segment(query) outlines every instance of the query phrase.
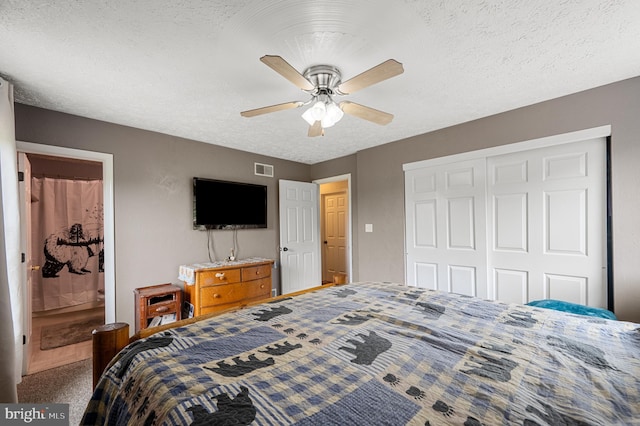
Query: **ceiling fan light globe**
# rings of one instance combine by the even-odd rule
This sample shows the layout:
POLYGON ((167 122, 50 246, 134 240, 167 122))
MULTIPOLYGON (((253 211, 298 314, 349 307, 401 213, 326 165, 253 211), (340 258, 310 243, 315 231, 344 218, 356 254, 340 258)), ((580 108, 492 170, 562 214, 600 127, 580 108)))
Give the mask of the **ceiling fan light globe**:
POLYGON ((317 121, 313 116, 312 108, 309 108, 300 116, 311 126, 317 121))
POLYGON ((333 123, 334 124, 341 120, 344 115, 344 113, 340 107, 333 102, 332 101, 329 105, 328 103, 326 110, 327 110, 326 115, 333 123))
POLYGON ((326 128, 331 127, 335 125, 337 121, 333 120, 332 118, 327 115, 321 120, 321 124, 322 128, 326 128))
POLYGON ((308 110, 311 111, 312 117, 317 121, 322 120, 322 119, 325 115, 327 111, 326 107, 324 102, 320 101, 318 101, 308 110))

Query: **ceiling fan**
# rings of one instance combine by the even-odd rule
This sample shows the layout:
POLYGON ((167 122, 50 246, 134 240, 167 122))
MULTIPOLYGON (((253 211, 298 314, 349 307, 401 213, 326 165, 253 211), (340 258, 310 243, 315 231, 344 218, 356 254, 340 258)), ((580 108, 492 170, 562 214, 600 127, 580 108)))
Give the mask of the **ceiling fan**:
POLYGON ((404 72, 402 64, 392 59, 386 61, 344 82, 341 81, 341 73, 337 68, 329 65, 318 65, 308 68, 301 74, 281 57, 272 55, 265 55, 259 60, 307 93, 312 97, 307 101, 296 101, 273 105, 241 112, 242 117, 252 117, 268 113, 311 105, 301 116, 309 123, 308 137, 324 135, 324 129, 332 126, 340 120, 345 113, 382 125, 386 125, 392 121, 394 115, 355 103, 347 101, 343 101, 337 104, 332 97, 347 95, 400 74, 404 72))

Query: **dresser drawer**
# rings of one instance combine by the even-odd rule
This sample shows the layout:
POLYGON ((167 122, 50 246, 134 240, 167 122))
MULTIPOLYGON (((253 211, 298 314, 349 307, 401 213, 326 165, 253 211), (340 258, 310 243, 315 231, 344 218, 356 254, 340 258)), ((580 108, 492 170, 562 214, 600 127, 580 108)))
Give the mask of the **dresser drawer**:
POLYGON ((270 264, 266 265, 261 265, 253 267, 248 267, 242 268, 241 274, 242 276, 242 281, 249 281, 263 278, 271 276, 271 265, 270 264))
POLYGON ((235 284, 236 286, 241 285, 243 286, 242 294, 245 296, 240 300, 235 300, 225 299, 222 295, 214 300, 216 300, 216 304, 208 306, 202 306, 200 315, 217 312, 229 309, 241 307, 253 302, 258 302, 269 297, 270 293, 271 282, 269 278, 265 278, 267 279, 255 280, 247 283, 235 284))
POLYGON ((248 282, 220 285, 202 288, 200 302, 201 308, 219 305, 224 305, 248 299, 261 298, 265 298, 269 296, 271 290, 270 278, 260 279, 248 282))
POLYGON ((173 301, 171 302, 167 302, 148 305, 146 311, 146 316, 149 317, 171 313, 175 313, 179 311, 179 309, 177 301, 173 301))
POLYGON ((271 280, 269 276, 265 278, 248 282, 242 284, 246 286, 246 297, 251 300, 267 298, 271 296, 271 280))
POLYGON ((240 269, 227 269, 229 270, 211 271, 205 271, 197 273, 197 284, 202 286, 222 284, 235 283, 241 281, 241 274, 240 269))

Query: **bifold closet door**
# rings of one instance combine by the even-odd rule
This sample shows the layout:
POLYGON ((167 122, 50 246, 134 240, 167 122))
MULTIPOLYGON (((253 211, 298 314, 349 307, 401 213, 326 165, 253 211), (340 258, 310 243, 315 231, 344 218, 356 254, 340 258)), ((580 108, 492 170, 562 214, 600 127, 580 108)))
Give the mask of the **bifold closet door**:
POLYGON ((406 171, 405 179, 406 225, 406 243, 407 281, 408 285, 488 298, 486 276, 487 272, 485 194, 485 160, 481 159, 406 171))
POLYGON ((584 141, 563 144, 458 162, 445 163, 405 170, 406 250, 406 280, 408 285, 519 303, 548 298, 606 308, 606 142, 603 137, 584 141))
POLYGON ((606 307, 606 143, 603 137, 581 142, 560 145, 488 158, 487 164, 489 259, 489 280, 494 298, 502 301, 520 303, 541 299, 555 299, 592 306, 606 307))

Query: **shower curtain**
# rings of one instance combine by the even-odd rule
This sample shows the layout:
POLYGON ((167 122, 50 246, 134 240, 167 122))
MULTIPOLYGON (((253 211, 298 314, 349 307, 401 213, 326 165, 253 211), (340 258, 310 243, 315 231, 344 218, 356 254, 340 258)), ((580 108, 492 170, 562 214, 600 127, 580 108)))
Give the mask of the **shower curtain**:
POLYGON ((32 308, 35 312, 77 305, 100 300, 104 297, 103 210, 103 186, 101 180, 83 180, 44 178, 33 177, 32 182, 32 247, 34 264, 41 266, 40 271, 32 281, 32 308))

